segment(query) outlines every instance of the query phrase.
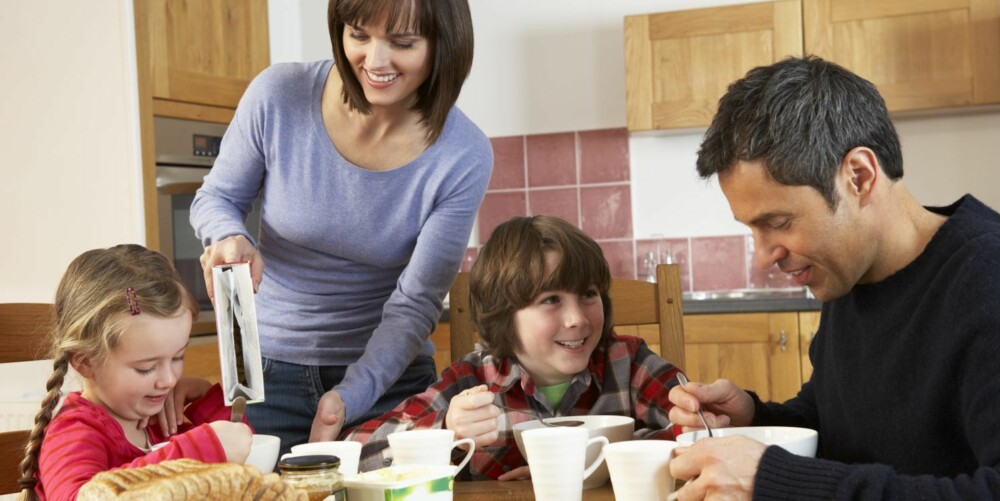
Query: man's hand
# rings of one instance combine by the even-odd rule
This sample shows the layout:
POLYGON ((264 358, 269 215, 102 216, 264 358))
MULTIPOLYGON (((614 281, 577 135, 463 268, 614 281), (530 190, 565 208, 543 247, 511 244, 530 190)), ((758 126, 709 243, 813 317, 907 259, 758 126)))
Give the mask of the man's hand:
POLYGON ((766 445, 744 436, 729 436, 731 437, 703 438, 689 447, 679 447, 674 450, 676 455, 669 463, 670 474, 676 478, 689 481, 676 492, 678 501, 687 501, 704 499, 751 500, 755 476, 766 445))
POLYGON ((709 385, 690 382, 682 388, 679 384, 669 391, 669 401, 675 405, 669 412, 670 423, 682 426, 685 432, 705 427, 696 413, 700 407, 710 427, 747 426, 751 423, 754 413, 753 399, 744 391, 728 380, 719 379, 709 385))
POLYGON ((333 441, 337 439, 345 420, 346 412, 345 406, 338 392, 331 390, 323 395, 319 402, 317 412, 312 425, 309 442, 333 441))
POLYGON ((489 391, 486 385, 479 386, 465 390, 451 399, 445 422, 446 428, 454 431, 457 439, 472 438, 476 444, 477 448, 494 444, 499 438, 499 422, 497 418, 502 412, 499 407, 492 405, 495 395, 489 391))

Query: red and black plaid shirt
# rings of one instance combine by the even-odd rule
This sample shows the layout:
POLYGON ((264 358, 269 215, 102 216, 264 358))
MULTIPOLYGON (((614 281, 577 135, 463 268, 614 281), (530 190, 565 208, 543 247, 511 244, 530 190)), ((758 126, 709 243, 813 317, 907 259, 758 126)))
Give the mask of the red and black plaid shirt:
MULTIPOLYGON (((498 358, 481 351, 474 352, 453 363, 441 373, 440 380, 423 392, 404 401, 395 408, 376 419, 364 423, 346 432, 343 438, 363 442, 360 470, 368 471, 388 466, 391 456, 387 436, 393 432, 421 428, 444 428, 450 400, 464 390, 486 384, 504 406, 528 411, 535 407, 544 418, 559 415, 620 415, 633 417, 635 421, 635 438, 673 439, 676 433, 669 423, 668 412, 672 406, 667 397, 669 389, 675 385, 677 368, 651 351, 641 338, 613 335, 594 350, 587 370, 576 375, 567 389, 558 409, 552 409, 544 395, 537 389, 524 369, 512 358, 498 358)), ((460 477, 474 480, 495 479, 505 472, 527 464, 516 446, 512 429, 513 424, 533 419, 528 414, 504 411, 499 418, 499 440, 492 445, 476 448, 469 464, 469 472, 460 477)))

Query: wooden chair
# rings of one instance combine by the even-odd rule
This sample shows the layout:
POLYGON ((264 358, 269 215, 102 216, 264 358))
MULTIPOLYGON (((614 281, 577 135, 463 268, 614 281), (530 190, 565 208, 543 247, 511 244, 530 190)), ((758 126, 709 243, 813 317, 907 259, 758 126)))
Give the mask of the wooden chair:
MULTIPOLYGON (((613 279, 609 293, 612 301, 615 326, 658 324, 661 356, 683 371, 684 359, 684 341, 681 300, 682 296, 679 266, 675 264, 661 264, 656 267, 657 283, 624 279, 613 279)), ((451 357, 453 361, 474 350, 478 337, 474 331, 469 308, 469 273, 463 272, 458 274, 450 290, 449 312, 451 357)))
MULTIPOLYGON (((46 327, 53 316, 53 305, 37 303, 2 303, 0 307, 0 363, 8 363, 41 360, 46 359, 47 339, 46 327)), ((30 430, 19 430, 15 431, 0 432, 0 495, 19 492, 20 464, 24 456, 24 449, 30 434, 30 430)))

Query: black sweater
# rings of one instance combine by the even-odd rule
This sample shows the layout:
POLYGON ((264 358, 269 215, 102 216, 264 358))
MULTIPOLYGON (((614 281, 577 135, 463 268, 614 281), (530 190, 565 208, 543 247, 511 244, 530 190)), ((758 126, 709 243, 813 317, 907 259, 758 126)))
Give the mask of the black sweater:
POLYGON ((814 373, 796 397, 783 404, 757 402, 754 425, 785 425, 811 427, 819 431, 819 459, 801 458, 771 446, 764 452, 755 481, 754 499, 1000 499, 1000 215, 969 195, 949 207, 929 209, 949 216, 919 257, 901 270, 878 283, 855 286, 848 294, 823 305, 820 326, 809 350, 814 373))

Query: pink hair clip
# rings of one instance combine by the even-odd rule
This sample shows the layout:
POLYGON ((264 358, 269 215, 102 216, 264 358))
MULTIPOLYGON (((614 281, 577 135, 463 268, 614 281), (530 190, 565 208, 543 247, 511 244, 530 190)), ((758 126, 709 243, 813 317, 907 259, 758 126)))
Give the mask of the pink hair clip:
POLYGON ((134 288, 128 287, 125 291, 130 313, 133 316, 140 314, 140 310, 139 305, 134 288))

